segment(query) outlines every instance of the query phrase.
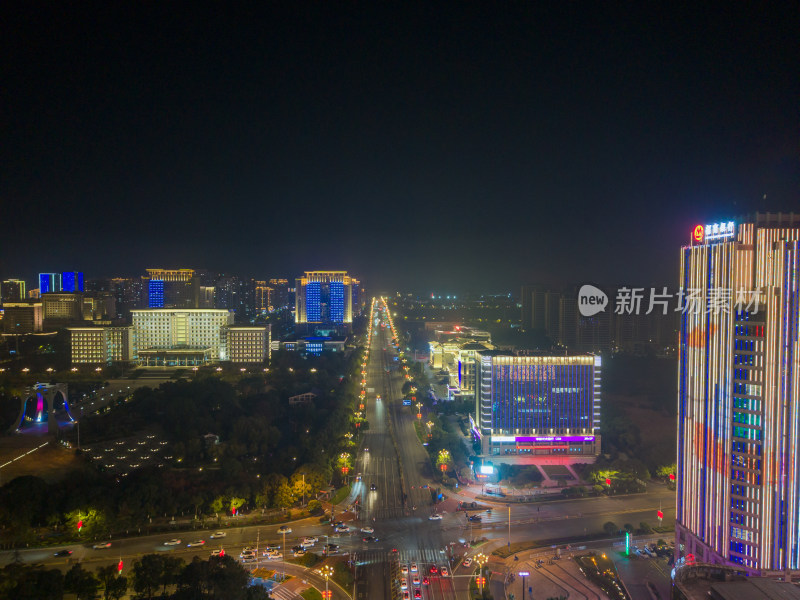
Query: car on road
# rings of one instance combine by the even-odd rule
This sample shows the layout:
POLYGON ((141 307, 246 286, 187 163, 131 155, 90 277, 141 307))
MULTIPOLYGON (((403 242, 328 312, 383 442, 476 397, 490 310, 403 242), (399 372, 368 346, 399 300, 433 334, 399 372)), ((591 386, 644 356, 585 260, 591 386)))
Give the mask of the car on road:
POLYGON ((463 563, 462 563, 464 567, 470 567, 472 563, 472 559, 468 557, 463 560, 463 563))
POLYGON ((376 491, 377 489, 377 487, 375 483, 371 483, 370 486, 370 490, 372 491, 376 491))
POLYGON ((356 481, 361 481, 362 479, 362 474, 360 473, 359 472, 356 476, 356 481))
POLYGON ((217 549, 212 551, 211 556, 214 557, 218 557, 226 555, 224 549, 217 549))
POLYGON ((369 543, 370 542, 377 542, 379 541, 377 537, 370 536, 366 536, 362 538, 362 541, 365 542, 369 543))
POLYGON ((374 528, 373 528, 369 526, 365 526, 367 527, 363 527, 359 530, 363 533, 371 534, 374 533, 374 528))
POLYGON ((169 546, 176 546, 181 544, 181 540, 176 538, 177 539, 172 539, 165 542, 164 541, 164 545, 169 546))
POLYGON ((338 521, 332 521, 330 526, 337 527, 344 525, 344 522, 340 520, 338 521))
POLYGON ((210 538, 213 539, 223 538, 226 537, 226 532, 220 531, 218 531, 210 535, 210 538))
POLYGON ((404 565, 401 566, 401 572, 403 575, 407 575, 409 571, 408 570, 408 566, 404 564, 404 565))
POLYGON ((331 543, 327 543, 329 544, 326 544, 326 548, 329 552, 333 552, 338 550, 339 549, 339 545, 331 543))
POLYGON ((410 595, 408 591, 404 589, 403 594, 403 600, 410 600, 410 595))
POLYGON ((426 586, 430 584, 430 581, 428 577, 423 577, 422 581, 423 585, 427 585, 426 586))
POLYGON ((58 557, 63 556, 69 556, 74 552, 71 550, 65 549, 54 553, 54 556, 58 557))
POLYGON ((99 543, 92 546, 93 549, 105 549, 111 547, 111 542, 105 542, 103 543, 99 543))
POLYGON ((417 563, 411 563, 410 568, 410 572, 413 573, 417 573, 418 571, 418 567, 417 563))
POLYGON ((434 513, 427 518, 430 520, 442 520, 442 515, 437 513, 434 513))
POLYGON ((469 521, 477 522, 481 522, 482 521, 482 517, 480 515, 476 514, 475 515, 471 515, 468 517, 469 521))
POLYGON ((418 575, 414 575, 412 579, 412 581, 413 585, 418 586, 420 585, 420 579, 418 575))
POLYGON ((430 574, 438 574, 438 568, 435 566, 437 565, 431 565, 430 570, 430 574))
POLYGON ((197 540, 187 544, 187 547, 197 547, 205 545, 205 540, 197 540))
POLYGON ((414 597, 415 599, 419 599, 422 597, 421 592, 422 591, 418 588, 417 587, 414 591, 414 597))
POLYGON ((295 547, 297 548, 293 548, 292 553, 294 557, 301 557, 305 555, 306 553, 305 549, 301 547, 295 547))
POLYGON ((444 577, 449 577, 449 572, 447 568, 443 566, 440 571, 441 576, 444 577))
POLYGON ((282 553, 278 552, 271 552, 273 553, 268 553, 267 558, 269 560, 281 560, 283 557, 282 553))
POLYGON ((401 581, 401 589, 403 590, 407 590, 408 588, 408 582, 406 578, 402 578, 401 581))
POLYGON ((348 533, 350 532, 350 528, 346 525, 336 526, 335 531, 338 533, 348 533))
POLYGON ((364 450, 365 453, 369 453, 369 448, 367 447, 365 447, 364 450))
POLYGON ((277 534, 287 534, 292 533, 292 528, 285 525, 281 525, 277 530, 277 534))

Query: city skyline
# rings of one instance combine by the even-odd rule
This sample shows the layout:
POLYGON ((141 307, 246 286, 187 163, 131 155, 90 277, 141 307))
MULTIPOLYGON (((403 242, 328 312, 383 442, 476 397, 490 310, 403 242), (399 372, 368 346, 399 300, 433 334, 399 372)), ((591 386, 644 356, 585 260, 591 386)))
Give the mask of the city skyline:
POLYGON ((133 274, 146 264, 293 275, 324 254, 332 266, 359 273, 377 289, 508 288, 511 282, 563 283, 566 272, 578 280, 676 280, 673 248, 694 223, 727 220, 758 210, 789 211, 795 206, 800 174, 796 140, 797 55, 789 6, 729 6, 724 18, 711 7, 565 7, 558 13, 536 6, 393 9, 386 7, 277 7, 178 14, 164 7, 110 8, 88 15, 77 8, 54 10, 47 19, 22 6, 3 19, 3 54, 8 57, 3 107, 9 125, 2 134, 3 202, 8 208, 0 242, 3 278, 75 265, 88 274, 133 274), (50 223, 54 241, 67 235, 68 244, 26 243, 50 223))

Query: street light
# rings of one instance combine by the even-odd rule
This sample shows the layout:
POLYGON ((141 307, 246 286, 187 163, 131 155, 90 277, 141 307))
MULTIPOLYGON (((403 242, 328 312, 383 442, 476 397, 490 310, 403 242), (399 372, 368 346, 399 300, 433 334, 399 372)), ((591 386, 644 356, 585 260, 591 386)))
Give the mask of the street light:
POLYGON ((523 584, 522 589, 523 587, 522 594, 522 600, 525 600, 525 578, 530 575, 530 571, 520 571, 518 574, 522 579, 523 584))
POLYGON ((321 573, 325 578, 325 583, 326 587, 324 595, 326 599, 330 597, 330 593, 328 587, 328 579, 333 576, 334 570, 330 565, 326 565, 322 567, 321 573))
POLYGON ((479 565, 479 568, 477 580, 480 590, 481 596, 483 595, 483 584, 484 580, 483 573, 483 567, 486 563, 488 559, 487 556, 480 552, 475 558, 475 562, 479 565))

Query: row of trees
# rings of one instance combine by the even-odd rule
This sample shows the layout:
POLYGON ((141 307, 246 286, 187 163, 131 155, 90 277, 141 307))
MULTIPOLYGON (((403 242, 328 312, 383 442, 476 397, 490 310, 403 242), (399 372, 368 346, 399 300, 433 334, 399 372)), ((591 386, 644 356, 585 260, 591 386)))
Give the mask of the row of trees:
POLYGON ((168 555, 150 554, 135 562, 128 576, 120 575, 116 564, 98 567, 95 572, 84 569, 79 563, 63 574, 57 569, 46 569, 40 566, 27 566, 16 562, 4 568, 0 580, 0 597, 22 600, 61 600, 65 594, 74 594, 78 600, 94 600, 101 597, 105 600, 121 600, 131 589, 139 599, 167 598, 178 600, 268 600, 269 596, 263 587, 250 585, 250 574, 240 563, 230 556, 215 557, 205 560, 196 557, 186 565, 182 559, 168 555))

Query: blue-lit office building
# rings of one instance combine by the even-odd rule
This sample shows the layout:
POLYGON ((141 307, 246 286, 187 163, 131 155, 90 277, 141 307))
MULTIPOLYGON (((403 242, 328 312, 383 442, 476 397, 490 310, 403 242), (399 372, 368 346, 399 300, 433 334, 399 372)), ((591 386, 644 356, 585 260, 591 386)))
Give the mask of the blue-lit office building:
POLYGON ((40 294, 58 292, 62 291, 62 281, 60 273, 39 273, 39 286, 40 294))
POLYGON ((84 292, 84 276, 82 272, 76 272, 63 272, 61 275, 61 291, 66 292, 84 292))
POLYGON ((600 453, 600 418, 601 358, 595 355, 553 356, 521 356, 508 351, 486 350, 476 354, 476 413, 479 418, 473 433, 481 438, 482 454, 495 462, 535 462, 535 456, 560 456, 578 458, 583 463, 600 453))
POLYGON ((296 330, 300 333, 313 333, 325 336, 350 333, 352 326, 352 280, 346 271, 311 271, 296 280, 295 316, 296 330))

